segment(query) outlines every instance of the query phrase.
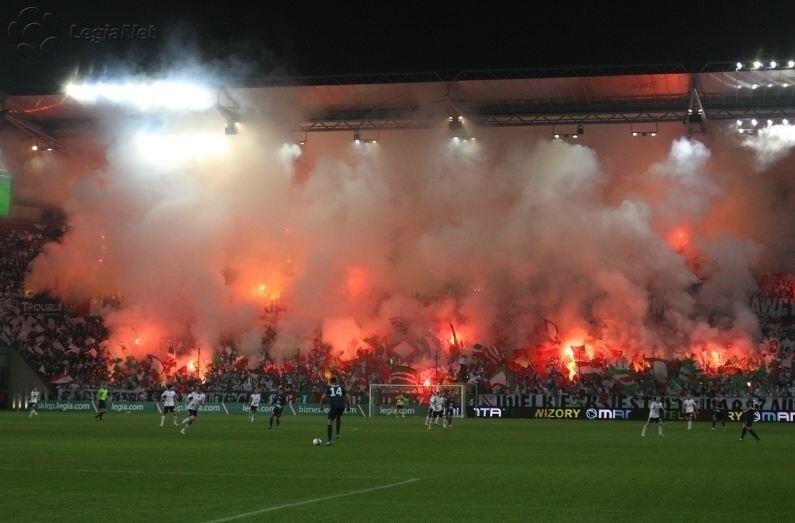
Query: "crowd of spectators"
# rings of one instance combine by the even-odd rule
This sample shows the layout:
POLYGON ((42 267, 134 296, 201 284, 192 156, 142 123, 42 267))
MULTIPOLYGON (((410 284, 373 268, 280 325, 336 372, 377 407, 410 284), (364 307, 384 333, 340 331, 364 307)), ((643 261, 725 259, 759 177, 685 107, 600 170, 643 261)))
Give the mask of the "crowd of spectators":
MULTIPOLYGON (((179 364, 180 350, 171 355, 114 357, 102 319, 78 314, 47 295, 26 295, 22 287, 29 264, 47 241, 57 241, 64 231, 63 226, 25 223, 15 224, 3 223, 0 232, 0 345, 15 347, 32 366, 57 389, 59 399, 87 399, 101 382, 110 385, 112 400, 153 400, 167 382, 183 393, 200 386, 215 400, 241 401, 252 389, 273 390, 282 385, 296 401, 316 402, 328 377, 333 374, 344 382, 356 403, 367 395, 369 383, 423 383, 427 378, 436 383, 465 383, 470 394, 509 393, 603 397, 618 394, 674 396, 688 391, 698 394, 746 395, 751 392, 770 396, 789 397, 793 396, 792 361, 795 326, 778 318, 762 318, 763 341, 758 355, 744 359, 736 359, 705 371, 695 359, 665 361, 663 374, 660 366, 634 361, 603 363, 600 372, 570 379, 567 364, 556 354, 540 359, 519 356, 511 349, 489 350, 477 344, 473 350, 441 350, 441 361, 427 353, 421 365, 403 359, 390 350, 383 340, 371 339, 352 356, 342 360, 322 339, 315 339, 311 348, 276 361, 270 351, 277 332, 273 326, 266 328, 258 354, 242 356, 232 340, 223 342, 193 369, 179 364)), ((767 275, 759 283, 765 295, 792 297, 794 279, 788 275, 767 275)))

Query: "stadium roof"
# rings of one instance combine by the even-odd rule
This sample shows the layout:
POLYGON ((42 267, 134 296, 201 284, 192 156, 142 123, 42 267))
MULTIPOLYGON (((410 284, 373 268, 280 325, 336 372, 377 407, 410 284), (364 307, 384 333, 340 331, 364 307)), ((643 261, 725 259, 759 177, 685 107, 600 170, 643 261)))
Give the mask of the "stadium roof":
MULTIPOLYGON (((278 79, 264 79, 255 87, 224 88, 219 91, 219 103, 241 120, 281 114, 289 119, 286 110, 303 117, 291 119, 295 128, 309 132, 362 129, 405 129, 438 126, 441 120, 459 113, 475 125, 496 126, 526 126, 530 125, 683 122, 695 132, 706 129, 708 120, 756 118, 795 118, 795 69, 784 64, 775 68, 746 66, 738 70, 734 64, 710 64, 699 72, 692 73, 677 65, 629 67, 552 69, 509 71, 464 71, 447 80, 434 73, 278 79)), ((3 95, 3 110, 6 120, 33 137, 55 140, 64 137, 89 134, 93 128, 92 123, 107 114, 117 114, 118 108, 100 105, 85 106, 61 94, 3 95)))

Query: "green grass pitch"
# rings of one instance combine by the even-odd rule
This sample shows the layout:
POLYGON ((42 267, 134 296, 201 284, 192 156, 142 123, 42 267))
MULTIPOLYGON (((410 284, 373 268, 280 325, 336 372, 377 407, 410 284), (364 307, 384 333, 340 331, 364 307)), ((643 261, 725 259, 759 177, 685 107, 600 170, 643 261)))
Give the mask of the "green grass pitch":
POLYGON ((755 424, 761 444, 749 437, 739 444, 739 423, 710 433, 708 423, 697 423, 693 431, 686 431, 684 423, 667 423, 665 437, 659 438, 654 427, 641 439, 641 423, 531 420, 459 420, 452 431, 426 430, 419 418, 400 419, 344 417, 342 436, 331 448, 312 446, 313 437, 325 438, 325 417, 285 417, 280 429, 267 431, 267 414, 250 424, 244 416, 201 416, 184 438, 170 424, 160 429, 158 416, 108 413, 105 423, 94 422, 91 414, 44 412, 32 420, 22 413, 4 412, 0 414, 0 521, 33 521, 218 521, 397 521, 787 521, 795 513, 793 444, 795 427, 783 424, 755 424))

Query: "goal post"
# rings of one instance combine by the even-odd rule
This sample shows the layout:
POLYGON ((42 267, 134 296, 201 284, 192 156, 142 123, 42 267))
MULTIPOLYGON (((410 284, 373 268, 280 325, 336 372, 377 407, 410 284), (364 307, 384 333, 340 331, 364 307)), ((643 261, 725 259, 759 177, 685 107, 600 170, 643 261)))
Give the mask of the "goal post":
POLYGON ((391 384, 369 384, 369 402, 368 413, 369 417, 382 416, 397 416, 396 400, 399 395, 403 395, 405 402, 404 415, 425 417, 428 407, 428 400, 433 392, 439 392, 449 401, 453 401, 454 407, 454 418, 464 418, 466 409, 465 400, 465 386, 461 384, 429 385, 391 384))

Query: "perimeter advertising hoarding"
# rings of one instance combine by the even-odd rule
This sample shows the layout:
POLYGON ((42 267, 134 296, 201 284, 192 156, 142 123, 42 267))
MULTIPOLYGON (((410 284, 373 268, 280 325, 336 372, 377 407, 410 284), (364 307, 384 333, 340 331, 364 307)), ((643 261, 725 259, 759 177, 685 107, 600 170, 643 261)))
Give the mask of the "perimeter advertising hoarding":
MULTIPOLYGON (((486 398, 486 402, 474 407, 468 407, 467 416, 477 418, 526 418, 535 419, 609 421, 631 420, 640 421, 647 420, 649 413, 648 405, 652 398, 615 398, 606 405, 588 401, 578 402, 567 397, 546 397, 539 395, 524 395, 509 402, 492 397, 486 398), (515 406, 500 406, 511 402, 515 406), (608 405, 626 405, 618 408, 608 405)), ((757 414, 756 420, 762 422, 795 422, 795 400, 791 398, 765 398, 757 414)), ((725 416, 727 421, 736 422, 741 421, 743 409, 749 398, 726 398, 727 411, 725 416)), ((664 400, 665 408, 663 419, 669 421, 684 420, 679 399, 664 400)), ((695 398, 699 406, 696 421, 712 421, 712 413, 709 398, 695 398)))
MULTIPOLYGON (((111 413, 161 413, 162 405, 151 401, 133 402, 109 401, 107 410, 111 413)), ((40 411, 89 412, 95 412, 95 405, 90 401, 41 401, 36 408, 40 411)), ((249 414, 249 406, 245 404, 207 403, 199 407, 199 414, 249 414)), ((293 404, 291 409, 289 405, 284 408, 283 415, 326 415, 329 410, 328 406, 315 404, 293 404)), ((258 412, 270 415, 273 411, 273 405, 261 405, 258 412)), ((362 416, 362 412, 356 405, 347 409, 346 414, 362 416)), ((185 404, 176 405, 176 411, 181 413, 186 411, 185 404)), ((366 405, 361 408, 366 412, 366 405)))

